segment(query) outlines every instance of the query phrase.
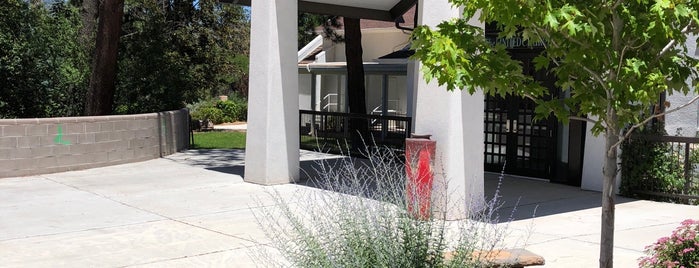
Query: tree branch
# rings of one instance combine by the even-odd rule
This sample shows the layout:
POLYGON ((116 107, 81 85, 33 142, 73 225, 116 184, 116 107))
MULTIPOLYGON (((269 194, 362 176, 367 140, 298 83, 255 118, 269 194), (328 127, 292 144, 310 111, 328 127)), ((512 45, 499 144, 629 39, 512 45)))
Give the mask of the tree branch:
POLYGON ((585 66, 581 64, 578 64, 581 68, 587 72, 602 86, 605 91, 609 91, 608 87, 607 86, 604 82, 604 81, 600 75, 596 73, 592 70, 585 66))
POLYGON ((588 118, 577 116, 569 116, 568 118, 571 120, 581 121, 595 124, 599 121, 588 118))
POLYGON ((623 61, 625 56, 626 50, 628 47, 629 46, 624 46, 621 51, 618 64, 616 73, 616 77, 617 77, 621 76, 621 72, 623 64, 623 61))
POLYGON ((622 1, 624 0, 617 0, 613 5, 612 7, 611 5, 611 9, 615 9, 624 2, 622 1))
MULTIPOLYGON (((667 44, 666 45, 656 57, 656 59, 658 59, 664 55, 666 53, 674 46, 675 46, 677 42, 676 39, 673 39, 667 44)), ((687 34, 694 24, 694 20, 690 20, 690 22, 681 30, 681 34, 683 35, 687 34)))
POLYGON ((614 148, 618 146, 632 134, 634 130, 644 125, 650 121, 651 120, 655 118, 661 117, 670 113, 672 113, 688 106, 694 103, 698 100, 699 100, 699 96, 696 96, 693 98, 688 102, 684 104, 673 109, 668 110, 664 112, 652 115, 647 118, 639 123, 632 126, 624 135, 620 137, 620 139, 617 143, 612 146, 612 148, 614 148))

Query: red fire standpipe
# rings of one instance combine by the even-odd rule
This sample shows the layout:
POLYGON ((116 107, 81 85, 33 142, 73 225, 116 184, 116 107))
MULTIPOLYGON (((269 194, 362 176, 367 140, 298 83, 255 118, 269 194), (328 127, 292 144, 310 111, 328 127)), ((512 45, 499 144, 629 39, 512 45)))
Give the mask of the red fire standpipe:
POLYGON ((434 157, 436 149, 436 141, 422 138, 408 138, 406 141, 406 172, 407 176, 406 193, 407 205, 408 213, 416 219, 425 220, 429 219, 431 215, 431 195, 434 175, 433 171, 434 161, 434 157))

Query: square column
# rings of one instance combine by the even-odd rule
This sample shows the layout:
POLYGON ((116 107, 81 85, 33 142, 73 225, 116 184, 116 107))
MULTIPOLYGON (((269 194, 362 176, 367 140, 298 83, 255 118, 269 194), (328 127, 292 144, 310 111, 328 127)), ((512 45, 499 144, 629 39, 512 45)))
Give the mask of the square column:
POLYGON ((299 176, 299 110, 297 56, 297 1, 279 0, 267 0, 263 1, 251 1, 251 23, 248 116, 244 181, 266 185, 281 184, 296 181, 299 176))
MULTIPOLYGON (((434 81, 429 84, 425 82, 422 72, 418 72, 415 124, 415 134, 430 134, 437 143, 434 168, 433 207, 434 215, 450 220, 467 218, 470 211, 483 209, 484 201, 484 97, 481 90, 472 95, 464 91, 447 92, 446 87, 440 86, 434 81)), ((441 22, 448 19, 461 16, 460 10, 451 6, 447 0, 421 0, 419 6, 419 24, 434 27, 441 22)), ((471 24, 483 26, 477 19, 472 19, 471 24)))

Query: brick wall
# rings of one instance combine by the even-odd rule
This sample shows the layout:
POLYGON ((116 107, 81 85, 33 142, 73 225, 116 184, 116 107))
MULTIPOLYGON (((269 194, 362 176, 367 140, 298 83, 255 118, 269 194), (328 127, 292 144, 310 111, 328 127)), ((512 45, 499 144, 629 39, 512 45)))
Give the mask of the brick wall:
POLYGON ((155 113, 131 115, 98 116, 26 119, 0 119, 0 178, 50 173, 112 165, 153 159, 185 149, 189 146, 189 133, 188 110, 183 110, 155 113))

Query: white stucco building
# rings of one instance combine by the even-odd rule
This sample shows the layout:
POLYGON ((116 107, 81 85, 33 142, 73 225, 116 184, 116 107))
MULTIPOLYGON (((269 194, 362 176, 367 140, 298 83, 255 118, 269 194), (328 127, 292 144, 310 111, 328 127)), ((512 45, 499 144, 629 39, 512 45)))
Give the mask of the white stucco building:
MULTIPOLYGON (((481 93, 450 92, 434 83, 426 83, 419 71, 420 63, 401 57, 394 59, 378 59, 383 56, 403 49, 409 44, 409 34, 392 26, 386 27, 364 27, 362 40, 366 73, 366 91, 367 110, 378 114, 407 116, 412 118, 412 133, 430 134, 437 143, 437 164, 444 172, 438 172, 436 179, 447 184, 449 200, 458 200, 461 205, 446 212, 446 218, 461 218, 469 207, 483 202, 483 175, 486 170, 499 171, 507 160, 506 173, 544 179, 554 182, 575 185, 588 190, 601 190, 603 137, 593 137, 584 122, 574 121, 568 125, 562 125, 554 119, 533 122, 534 107, 531 101, 513 97, 503 98, 485 96, 481 93)), ((299 110, 346 112, 345 58, 343 45, 318 38, 301 49, 297 47, 296 15, 298 10, 392 22, 417 3, 417 23, 434 26, 444 20, 461 15, 445 0, 354 0, 350 1, 312 0, 289 1, 284 0, 252 1, 251 20, 252 26, 248 129, 245 181, 263 184, 288 183, 299 179, 299 110)), ((694 136, 699 128, 697 103, 689 108, 666 117, 666 127, 671 135, 679 127, 683 136, 694 136)), ((549 87, 552 94, 562 98, 546 73, 534 71, 532 60, 541 47, 521 46, 509 41, 512 56, 522 61, 524 70, 549 87)), ((674 105, 679 105, 694 97, 671 95, 666 98, 674 105)), ((480 26, 497 43, 497 33, 472 18, 471 24, 480 26)), ((691 43, 692 52, 696 54, 696 44, 691 43)))

